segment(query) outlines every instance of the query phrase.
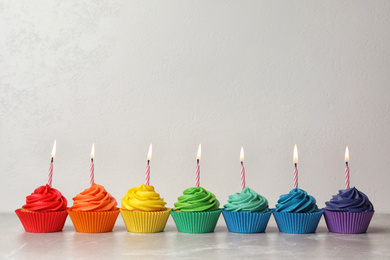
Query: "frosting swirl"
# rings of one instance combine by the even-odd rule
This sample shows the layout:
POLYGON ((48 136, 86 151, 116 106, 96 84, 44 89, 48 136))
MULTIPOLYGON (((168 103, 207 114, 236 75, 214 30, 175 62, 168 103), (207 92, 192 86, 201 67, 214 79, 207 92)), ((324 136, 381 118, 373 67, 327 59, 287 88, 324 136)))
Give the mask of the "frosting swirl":
POLYGON ((70 209, 74 211, 108 211, 115 210, 117 205, 116 199, 108 193, 103 186, 97 184, 93 184, 90 188, 85 189, 84 191, 77 195, 73 198, 74 202, 73 206, 70 209))
POLYGON ((154 187, 150 185, 146 185, 142 184, 142 185, 138 187, 134 187, 128 190, 126 194, 122 199, 122 208, 125 209, 130 210, 153 211, 158 211, 165 210, 166 202, 161 198, 159 194, 155 192, 154 187))
POLYGON ((178 201, 173 205, 175 206, 173 210, 179 210, 183 212, 190 212, 211 211, 218 210, 220 204, 213 193, 210 192, 201 187, 192 187, 183 191, 183 196, 178 197, 178 201))
POLYGON ((242 193, 236 193, 229 196, 228 204, 224 205, 225 210, 229 211, 242 212, 249 212, 264 213, 268 211, 268 200, 264 197, 260 195, 249 188, 247 187, 240 192, 242 193))
POLYGON ((61 211, 66 210, 67 206, 67 201, 65 197, 56 189, 52 188, 46 184, 45 186, 41 186, 34 190, 32 194, 26 197, 26 204, 22 208, 26 210, 33 211, 41 212, 50 211, 61 211))
POLYGON ((307 192, 303 190, 298 188, 294 188, 287 194, 281 195, 278 201, 278 204, 276 204, 276 211, 280 212, 303 213, 311 213, 317 211, 317 207, 315 198, 307 194, 307 192))
POLYGON ((362 192, 353 187, 345 190, 339 190, 339 193, 337 195, 333 195, 329 202, 325 202, 326 206, 325 209, 332 211, 355 212, 366 212, 373 211, 374 209, 372 204, 369 200, 367 196, 362 192))

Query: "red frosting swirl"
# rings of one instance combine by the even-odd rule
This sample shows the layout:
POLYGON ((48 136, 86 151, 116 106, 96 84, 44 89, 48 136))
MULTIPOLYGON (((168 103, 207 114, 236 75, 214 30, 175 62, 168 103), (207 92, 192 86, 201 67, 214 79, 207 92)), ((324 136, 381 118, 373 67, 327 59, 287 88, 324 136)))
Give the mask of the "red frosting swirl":
POLYGON ((22 208, 26 210, 33 211, 41 212, 50 211, 61 211, 66 210, 67 206, 67 201, 65 197, 56 189, 52 188, 46 184, 45 186, 41 186, 34 190, 34 193, 26 197, 26 204, 22 208))
POLYGON ((85 189, 84 191, 77 195, 73 198, 74 202, 73 206, 70 209, 74 211, 108 211, 115 210, 117 205, 116 199, 107 192, 103 186, 97 184, 93 184, 90 188, 85 189))

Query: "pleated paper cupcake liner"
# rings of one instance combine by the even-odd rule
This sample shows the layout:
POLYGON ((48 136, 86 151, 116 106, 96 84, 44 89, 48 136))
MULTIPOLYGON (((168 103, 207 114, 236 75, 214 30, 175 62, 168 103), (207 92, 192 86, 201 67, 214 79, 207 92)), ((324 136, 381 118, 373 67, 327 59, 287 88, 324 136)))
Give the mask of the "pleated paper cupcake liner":
POLYGON ((190 233, 204 233, 213 232, 218 220, 221 213, 221 209, 215 211, 193 212, 185 212, 175 211, 171 210, 171 214, 175 222, 177 228, 179 232, 190 233))
POLYGON ((265 213, 236 212, 228 211, 222 208, 222 213, 229 231, 239 233, 264 233, 272 213, 272 209, 265 213))
POLYGON ((319 209, 318 211, 311 213, 297 213, 281 212, 273 211, 274 216, 278 227, 280 232, 287 233, 299 234, 314 233, 316 230, 322 215, 324 211, 319 209))
POLYGON ((355 213, 357 212, 343 212, 329 211, 324 208, 324 217, 329 231, 331 232, 347 234, 352 234, 365 233, 367 230, 375 211, 365 212, 355 213))
POLYGON ((127 229, 130 232, 145 233, 149 233, 162 232, 165 227, 170 214, 170 208, 165 209, 167 210, 147 212, 143 211, 131 211, 124 209, 120 209, 121 213, 127 229))
POLYGON ((111 232, 115 224, 117 218, 120 212, 119 208, 115 209, 117 210, 109 211, 85 212, 68 210, 69 215, 77 232, 88 233, 96 233, 111 232))
POLYGON ((19 218, 26 232, 38 233, 42 233, 57 232, 62 230, 64 226, 68 214, 67 210, 61 211, 44 212, 40 212, 22 211, 22 209, 16 209, 15 212, 19 218))

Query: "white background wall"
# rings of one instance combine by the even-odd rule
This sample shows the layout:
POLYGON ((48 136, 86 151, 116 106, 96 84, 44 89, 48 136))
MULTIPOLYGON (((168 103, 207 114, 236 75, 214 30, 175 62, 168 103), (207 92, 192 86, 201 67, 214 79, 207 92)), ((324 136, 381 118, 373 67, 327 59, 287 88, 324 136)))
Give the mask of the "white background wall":
POLYGON ((222 205, 226 203, 228 195, 240 190, 239 149, 244 145, 247 185, 266 197, 273 207, 280 195, 288 192, 293 186, 293 145, 297 142, 299 151, 299 185, 317 199, 319 207, 340 189, 344 188, 344 149, 347 144, 350 148, 351 184, 366 193, 372 201, 377 212, 389 213, 390 123, 390 1, 116 1, 4 1, 0 5, 0 210, 10 212, 23 205, 27 196, 37 187, 46 183, 48 167, 53 140, 57 138, 57 156, 55 160, 53 185, 69 199, 89 186, 89 160, 92 141, 96 144, 95 170, 96 182, 103 185, 119 202, 129 188, 143 184, 147 151, 150 141, 154 146, 151 168, 151 183, 171 207, 184 189, 194 185, 195 157, 198 144, 202 142, 201 185, 215 193, 222 205))

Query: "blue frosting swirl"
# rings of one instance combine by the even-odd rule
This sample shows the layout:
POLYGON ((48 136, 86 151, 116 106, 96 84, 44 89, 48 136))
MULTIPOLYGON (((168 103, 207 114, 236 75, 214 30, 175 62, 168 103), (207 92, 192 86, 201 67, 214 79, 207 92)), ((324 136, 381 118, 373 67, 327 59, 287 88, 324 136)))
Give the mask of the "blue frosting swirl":
POLYGON ((278 204, 276 204, 276 211, 280 212, 303 213, 311 213, 317 211, 318 207, 317 207, 315 198, 307 194, 307 192, 303 190, 298 188, 294 188, 287 194, 281 195, 278 201, 278 204))
POLYGON ((326 206, 325 209, 331 211, 354 212, 366 212, 373 211, 374 209, 372 204, 369 200, 367 196, 362 192, 353 187, 345 190, 339 190, 339 194, 332 196, 332 200, 325 202, 326 206))

